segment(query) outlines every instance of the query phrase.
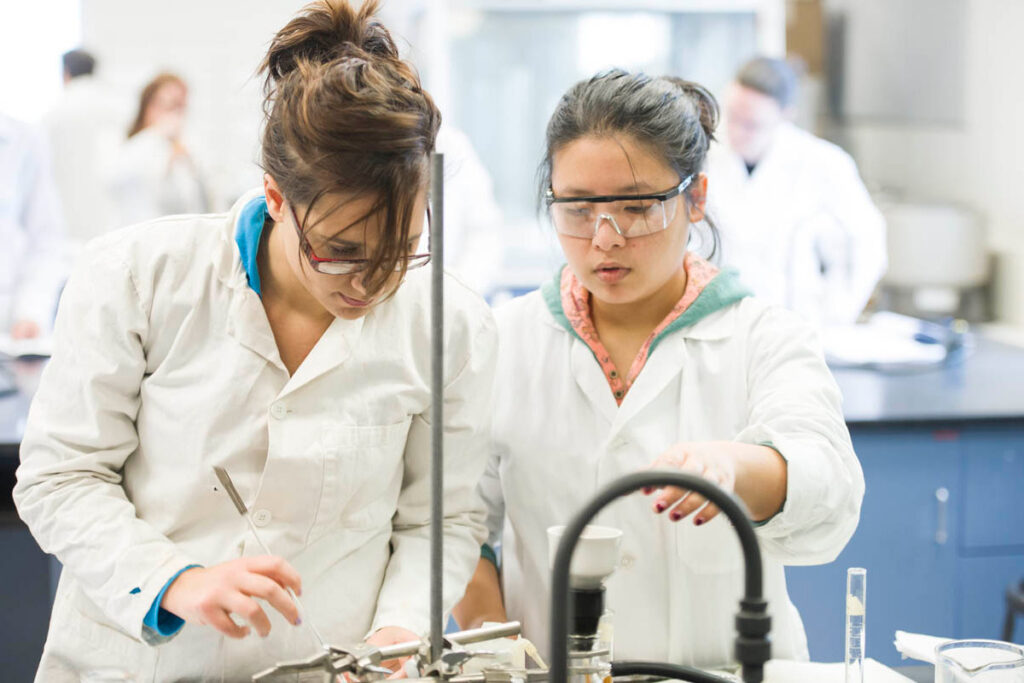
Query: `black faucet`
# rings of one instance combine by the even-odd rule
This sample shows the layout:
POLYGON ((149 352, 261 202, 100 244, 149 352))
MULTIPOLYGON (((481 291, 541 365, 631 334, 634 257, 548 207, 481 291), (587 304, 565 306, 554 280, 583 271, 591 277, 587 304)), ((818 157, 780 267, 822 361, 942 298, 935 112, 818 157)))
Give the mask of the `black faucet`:
MULTIPOLYGON (((738 534, 745 561, 745 591, 736 620, 737 633, 734 653, 742 668, 742 678, 745 683, 759 683, 763 681, 764 665, 770 658, 769 634, 771 621, 763 595, 762 559, 754 529, 741 502, 706 479, 677 472, 651 471, 627 475, 610 483, 568 522, 559 543, 553 565, 550 616, 550 683, 568 683, 568 633, 570 561, 584 527, 607 505, 620 497, 643 488, 673 486, 698 493, 716 505, 729 520, 738 534)), ((612 662, 612 676, 645 674, 697 683, 724 683, 724 679, 686 666, 652 662, 612 662)))

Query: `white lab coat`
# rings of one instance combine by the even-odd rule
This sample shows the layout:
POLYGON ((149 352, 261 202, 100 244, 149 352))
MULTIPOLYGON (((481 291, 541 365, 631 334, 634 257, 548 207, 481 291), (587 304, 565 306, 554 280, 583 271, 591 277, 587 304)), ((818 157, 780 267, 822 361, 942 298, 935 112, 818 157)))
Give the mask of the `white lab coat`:
MULTIPOLYGON (((489 504, 490 542, 501 541, 504 594, 509 618, 523 621, 526 636, 548 651, 550 575, 546 528, 566 523, 600 487, 621 476, 644 469, 671 444, 688 441, 732 440, 753 444, 772 443, 788 461, 787 499, 781 512, 756 531, 764 554, 764 585, 772 620, 772 657, 808 659, 803 623, 787 596, 783 565, 826 563, 835 558, 856 528, 864 483, 840 409, 840 396, 811 329, 793 314, 748 297, 667 336, 656 347, 619 408, 591 350, 555 320, 537 291, 497 309, 500 345, 497 375, 493 454, 480 488, 489 504)), ((743 564, 738 541, 723 514, 698 529, 690 519, 675 524, 652 513, 652 498, 637 493, 608 507, 596 522, 624 530, 620 568, 608 580, 608 606, 614 613, 614 658, 662 661, 709 667, 733 662, 734 617, 743 586, 743 564)))
POLYGON ((486 295, 494 286, 496 277, 500 272, 505 251, 502 241, 506 235, 501 211, 495 199, 492 180, 465 133, 449 124, 443 122, 438 132, 436 149, 445 155, 445 260, 449 269, 477 291, 486 295))
MULTIPOLYGON (((272 552, 287 558, 303 577, 303 600, 318 628, 331 643, 354 644, 379 627, 393 625, 424 633, 428 628, 430 397, 429 268, 413 271, 395 296, 356 321, 335 320, 291 378, 283 365, 260 299, 248 286, 233 239, 236 217, 244 197, 230 214, 168 218, 106 234, 92 242, 65 291, 56 328, 55 351, 30 410, 14 496, 19 512, 44 550, 65 564, 37 681, 78 681, 79 673, 96 667, 133 671, 139 680, 243 680, 275 662, 305 657, 317 650, 308 626, 292 627, 268 606, 273 628, 270 638, 227 639, 207 627, 190 624, 166 643, 142 624, 145 614, 168 579, 189 564, 209 565, 262 552, 215 478, 213 465, 228 469, 272 552)), ((484 539, 484 508, 474 490, 484 466, 496 337, 493 320, 483 301, 449 277, 446 290, 445 509, 444 603, 450 608, 462 595, 484 539)))
POLYGON ((173 143, 154 127, 150 127, 125 140, 116 154, 107 182, 118 225, 126 225, 169 215, 207 212, 210 208, 209 190, 191 151, 189 156, 173 156, 173 143))
POLYGON ((759 298, 794 310, 815 324, 853 323, 864 308, 886 268, 885 220, 866 190, 852 158, 840 148, 787 122, 781 124, 768 152, 749 175, 742 159, 724 144, 713 144, 706 161, 709 213, 722 232, 722 262, 736 267, 759 298))
POLYGON ((61 97, 44 119, 52 152, 54 177, 64 210, 69 240, 80 247, 91 238, 122 225, 117 223, 106 182, 111 173, 115 156, 128 130, 129 107, 92 76, 78 76, 66 85, 61 97))
POLYGON ((7 333, 11 325, 18 320, 34 321, 45 333, 51 328, 59 294, 67 275, 64 229, 59 201, 51 173, 49 151, 41 132, 0 114, 0 245, 0 334, 7 333))

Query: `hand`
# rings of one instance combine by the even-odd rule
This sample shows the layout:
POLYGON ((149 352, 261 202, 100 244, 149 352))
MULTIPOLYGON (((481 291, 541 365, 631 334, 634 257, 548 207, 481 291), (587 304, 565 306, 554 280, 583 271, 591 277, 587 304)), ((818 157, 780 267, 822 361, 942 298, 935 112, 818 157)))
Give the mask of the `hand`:
MULTIPOLYGON (((708 480, 730 493, 734 491, 736 476, 735 462, 724 449, 717 448, 715 443, 683 443, 672 446, 656 459, 651 465, 651 469, 670 469, 698 476, 708 480)), ((699 526, 710 520, 720 512, 719 508, 700 494, 675 487, 656 489, 660 492, 653 503, 654 513, 659 514, 670 509, 669 518, 675 523, 704 507, 694 519, 694 524, 699 526)), ((655 489, 649 488, 644 490, 645 496, 654 493, 655 489)))
POLYGON ((269 619, 255 598, 265 600, 295 626, 300 623, 298 609, 285 589, 289 586, 297 594, 301 594, 301 580, 297 572, 283 559, 275 556, 243 557, 207 568, 191 568, 179 575, 164 594, 161 607, 190 623, 209 625, 225 635, 234 638, 242 638, 249 634, 251 627, 238 625, 228 616, 233 613, 245 619, 262 637, 266 637, 272 628, 269 619))
MULTIPOLYGON (((420 636, 406 629, 394 625, 377 630, 366 640, 367 644, 378 647, 420 640, 420 636)), ((395 672, 388 678, 389 680, 407 678, 402 667, 409 658, 407 657, 402 659, 382 662, 382 666, 386 667, 395 672)))
POLYGON ((175 141, 181 137, 185 122, 184 112, 179 110, 167 110, 159 113, 157 117, 152 124, 153 128, 168 140, 175 141))
POLYGON ((38 324, 30 320, 26 320, 22 319, 15 322, 12 326, 10 332, 11 339, 28 339, 40 336, 40 329, 38 324))
MULTIPOLYGON (((736 442, 712 442, 680 443, 671 447, 652 463, 651 469, 673 469, 703 477, 730 493, 734 492, 745 504, 752 520, 758 521, 768 519, 781 509, 786 499, 788 476, 788 467, 784 458, 774 448, 736 442)), ((678 521, 700 509, 693 522, 699 527, 720 513, 719 508, 701 495, 674 487, 661 488, 653 504, 655 513, 659 514, 672 508, 669 516, 672 521, 678 521)), ((653 488, 644 490, 645 496, 655 492, 653 488)))

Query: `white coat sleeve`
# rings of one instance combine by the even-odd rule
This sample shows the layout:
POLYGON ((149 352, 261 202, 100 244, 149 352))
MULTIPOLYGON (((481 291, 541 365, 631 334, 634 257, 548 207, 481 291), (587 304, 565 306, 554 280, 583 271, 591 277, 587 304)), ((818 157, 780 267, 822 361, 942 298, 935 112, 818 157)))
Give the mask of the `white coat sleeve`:
POLYGON ((149 319, 129 268, 92 243, 65 289, 56 324, 53 356, 43 375, 28 417, 13 496, 19 513, 44 551, 55 555, 96 605, 126 633, 154 642, 154 634, 143 630, 144 616, 166 582, 180 569, 197 562, 181 553, 175 544, 139 517, 121 482, 125 460, 137 456, 138 438, 135 421, 140 408, 140 387, 146 368, 144 349, 149 319))
POLYGON ((787 461, 787 482, 786 499, 780 512, 756 530, 764 551, 790 564, 817 564, 831 562, 845 546, 857 526, 864 489, 862 470, 854 452, 841 409, 841 394, 825 362, 815 332, 794 313, 778 308, 766 308, 756 319, 751 329, 747 354, 748 424, 735 439, 740 442, 773 446, 787 461))
MULTIPOLYGON (((444 434, 443 606, 446 615, 462 597, 480 556, 480 547, 485 538, 484 507, 477 493, 477 485, 486 464, 497 335, 490 313, 481 307, 485 318, 474 333, 466 354, 452 370, 455 376, 445 385, 444 434)), ((412 419, 404 458, 404 475, 391 537, 392 553, 379 595, 372 630, 397 625, 419 634, 428 634, 430 606, 430 410, 412 419)))
POLYGON ((505 518, 505 504, 500 477, 500 452, 492 445, 486 468, 478 486, 478 491, 486 507, 487 544, 493 548, 501 543, 502 534, 505 518))
POLYGON ((836 250, 824 249, 822 254, 828 283, 829 300, 825 302, 826 322, 842 324, 855 322, 865 307, 887 267, 886 223, 884 217, 874 203, 861 179, 854 161, 847 154, 843 153, 830 164, 832 169, 821 188, 821 195, 825 210, 838 224, 843 241, 842 248, 836 250))
POLYGON ((12 320, 28 320, 36 323, 45 333, 51 330, 61 289, 67 276, 67 255, 63 217, 50 163, 50 154, 45 139, 39 134, 33 133, 29 141, 28 152, 23 180, 25 192, 19 218, 26 233, 26 262, 22 271, 23 279, 19 287, 12 320))

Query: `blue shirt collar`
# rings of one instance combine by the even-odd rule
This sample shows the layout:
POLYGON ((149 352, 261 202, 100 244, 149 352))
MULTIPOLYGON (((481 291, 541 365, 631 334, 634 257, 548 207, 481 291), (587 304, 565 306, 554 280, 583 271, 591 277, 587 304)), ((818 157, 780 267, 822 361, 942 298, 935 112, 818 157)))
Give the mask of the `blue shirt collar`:
POLYGON ((261 238, 267 215, 267 204, 264 196, 259 196, 254 198, 245 205, 239 214, 236 226, 235 241, 238 246, 241 264, 246 274, 249 285, 257 295, 261 296, 261 284, 257 258, 261 238))

